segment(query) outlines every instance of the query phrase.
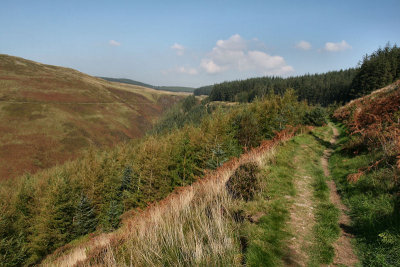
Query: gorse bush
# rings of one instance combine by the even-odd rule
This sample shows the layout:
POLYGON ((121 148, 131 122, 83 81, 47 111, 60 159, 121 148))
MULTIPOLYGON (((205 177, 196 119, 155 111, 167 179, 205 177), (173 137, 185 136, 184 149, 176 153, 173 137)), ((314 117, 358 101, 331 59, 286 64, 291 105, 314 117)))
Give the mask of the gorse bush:
POLYGON ((282 96, 272 94, 250 104, 230 106, 212 106, 197 102, 192 96, 177 107, 178 111, 170 111, 174 116, 169 115, 160 121, 161 125, 173 125, 173 127, 160 126, 159 130, 139 140, 117 146, 111 150, 102 152, 91 149, 78 160, 29 176, 2 183, 0 187, 0 258, 5 266, 36 264, 46 255, 81 235, 95 231, 111 231, 121 225, 120 215, 131 209, 146 207, 149 203, 163 199, 176 187, 190 184, 203 174, 205 169, 214 169, 229 159, 238 156, 247 148, 258 146, 262 139, 270 138, 288 125, 299 125, 304 121, 304 116, 311 108, 304 102, 298 102, 295 93, 289 90, 282 96), (181 121, 184 116, 178 114, 190 114, 191 119, 181 121))
POLYGON ((228 193, 234 198, 238 198, 243 199, 246 201, 252 200, 255 194, 259 188, 259 183, 257 175, 259 171, 259 167, 254 163, 245 163, 239 167, 231 177, 227 180, 226 186, 228 193))

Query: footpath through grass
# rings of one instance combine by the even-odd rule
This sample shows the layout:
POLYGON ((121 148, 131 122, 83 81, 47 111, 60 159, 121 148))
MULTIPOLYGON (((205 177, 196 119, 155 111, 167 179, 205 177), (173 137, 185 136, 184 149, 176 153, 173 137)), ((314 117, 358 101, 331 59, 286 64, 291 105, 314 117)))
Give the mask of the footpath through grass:
POLYGON ((341 134, 339 138, 338 145, 330 160, 330 166, 332 175, 337 185, 338 190, 342 197, 344 204, 349 207, 352 221, 351 230, 355 237, 355 246, 362 265, 367 266, 400 266, 400 231, 399 192, 400 185, 398 177, 396 179, 396 170, 390 165, 381 164, 364 173, 356 182, 349 182, 347 178, 350 174, 357 173, 360 168, 365 169, 366 166, 370 166, 382 156, 379 151, 371 152, 368 148, 360 149, 355 136, 349 137, 345 132, 345 128, 340 125, 341 134))
MULTIPOLYGON (((265 184, 265 190, 259 194, 258 198, 245 204, 244 210, 251 210, 253 214, 258 212, 263 215, 257 223, 244 222, 241 235, 245 238, 245 259, 247 266, 280 266, 295 263, 302 265, 316 266, 331 263, 334 256, 334 250, 332 245, 339 235, 338 218, 339 213, 335 206, 329 202, 329 191, 323 171, 320 160, 324 150, 329 146, 329 140, 332 134, 329 127, 316 128, 312 133, 299 135, 278 148, 276 156, 262 169, 262 180, 265 184), (309 190, 308 201, 312 215, 311 223, 308 223, 304 233, 294 232, 291 223, 293 219, 293 209, 298 209, 292 205, 304 196, 303 192, 299 195, 300 190, 309 190), (302 179, 305 183, 302 189, 297 188, 299 183, 296 179, 302 179), (292 242, 298 242, 297 246, 292 242), (294 251, 297 247, 300 251, 294 251)), ((304 214, 294 214, 301 220, 310 215, 304 214)))

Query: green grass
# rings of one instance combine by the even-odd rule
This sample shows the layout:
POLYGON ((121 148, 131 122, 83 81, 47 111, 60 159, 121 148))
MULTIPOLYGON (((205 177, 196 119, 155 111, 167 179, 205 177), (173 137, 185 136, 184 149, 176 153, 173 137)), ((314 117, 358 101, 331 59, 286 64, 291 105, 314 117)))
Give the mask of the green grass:
POLYGON ((297 147, 296 143, 292 141, 279 148, 278 154, 262 171, 262 179, 265 183, 266 190, 261 193, 255 201, 247 203, 246 210, 262 212, 265 214, 257 224, 245 223, 242 230, 242 234, 248 239, 248 245, 245 254, 246 262, 247 266, 274 266, 283 265, 282 259, 285 255, 286 243, 291 236, 286 225, 290 217, 289 210, 292 203, 291 199, 284 197, 288 195, 293 196, 295 193, 291 171, 294 167, 292 160, 292 156, 297 147))
POLYGON ((366 173, 355 183, 348 183, 347 178, 348 174, 356 173, 358 169, 373 164, 379 157, 379 151, 371 152, 367 150, 356 155, 350 150, 353 139, 345 135, 345 128, 340 124, 341 133, 339 141, 339 146, 331 157, 330 164, 331 171, 344 202, 350 209, 350 216, 352 220, 352 229, 356 238, 355 243, 361 263, 366 266, 400 266, 400 217, 398 205, 399 201, 398 197, 399 185, 395 178, 395 171, 393 167, 388 165, 383 165, 366 173))

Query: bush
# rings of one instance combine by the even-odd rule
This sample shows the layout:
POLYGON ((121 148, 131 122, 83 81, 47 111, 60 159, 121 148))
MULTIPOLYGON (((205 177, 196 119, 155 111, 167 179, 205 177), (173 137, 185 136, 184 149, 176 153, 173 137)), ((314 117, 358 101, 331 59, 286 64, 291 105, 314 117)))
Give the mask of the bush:
POLYGON ((229 194, 234 198, 241 198, 247 201, 252 200, 255 194, 259 188, 259 181, 257 175, 259 171, 258 166, 254 163, 246 163, 241 165, 229 179, 226 184, 226 188, 229 194))
POLYGON ((304 124, 308 125, 317 126, 321 126, 326 123, 326 114, 325 110, 321 107, 318 107, 318 106, 307 112, 306 113, 304 116, 304 124))

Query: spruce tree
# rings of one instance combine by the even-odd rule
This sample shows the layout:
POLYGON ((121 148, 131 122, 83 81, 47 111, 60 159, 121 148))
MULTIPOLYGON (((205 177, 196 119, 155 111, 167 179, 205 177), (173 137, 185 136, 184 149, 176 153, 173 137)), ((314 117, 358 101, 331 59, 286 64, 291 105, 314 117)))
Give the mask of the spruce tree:
POLYGON ((90 200, 86 195, 82 194, 80 201, 78 203, 75 214, 74 221, 74 226, 75 234, 78 236, 84 235, 88 233, 93 232, 95 229, 97 224, 97 220, 95 211, 91 201, 90 200))
POLYGON ((104 224, 107 231, 111 231, 117 229, 120 224, 120 217, 122 214, 123 210, 121 205, 119 201, 116 201, 114 200, 110 202, 110 205, 107 211, 105 218, 104 224))
POLYGON ((131 167, 129 166, 127 167, 126 167, 124 171, 120 188, 120 192, 122 193, 125 190, 131 191, 132 189, 132 183, 131 185, 132 179, 132 175, 133 171, 131 167))

